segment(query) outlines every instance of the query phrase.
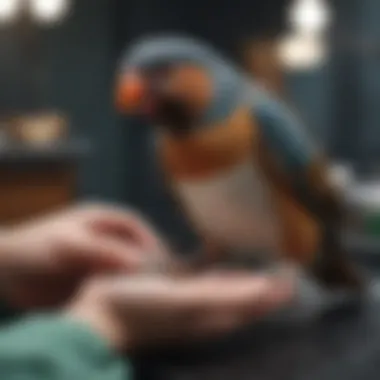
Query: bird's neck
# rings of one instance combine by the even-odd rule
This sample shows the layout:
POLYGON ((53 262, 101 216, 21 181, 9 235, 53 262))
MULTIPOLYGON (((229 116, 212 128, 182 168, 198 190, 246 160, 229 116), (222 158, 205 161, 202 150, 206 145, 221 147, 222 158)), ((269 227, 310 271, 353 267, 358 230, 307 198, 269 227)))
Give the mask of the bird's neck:
POLYGON ((227 169, 249 159, 252 153, 254 140, 252 122, 249 109, 245 108, 237 108, 232 115, 222 122, 195 130, 186 137, 178 138, 172 135, 164 133, 160 137, 159 149, 165 170, 171 177, 182 178, 188 180, 197 180, 227 169))
POLYGON ((218 72, 214 75, 213 86, 213 95, 209 105, 201 118, 200 124, 205 125, 209 125, 218 123, 231 117, 231 115, 245 103, 245 93, 244 89, 245 87, 242 83, 239 77, 228 72, 224 73, 222 72, 218 72))

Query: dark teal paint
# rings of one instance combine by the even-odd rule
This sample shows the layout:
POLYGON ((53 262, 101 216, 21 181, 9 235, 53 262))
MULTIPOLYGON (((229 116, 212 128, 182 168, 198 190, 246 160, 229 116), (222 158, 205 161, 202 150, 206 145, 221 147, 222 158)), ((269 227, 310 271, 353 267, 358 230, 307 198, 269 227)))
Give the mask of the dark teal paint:
POLYGON ((112 22, 111 11, 112 1, 104 0, 81 0, 75 2, 74 10, 61 26, 59 26, 48 35, 48 44, 51 66, 50 98, 53 105, 65 111, 69 116, 74 134, 86 136, 91 140, 93 152, 84 164, 80 174, 80 191, 83 196, 100 198, 105 200, 118 201, 126 198, 127 153, 124 142, 126 133, 116 115, 112 103, 112 85, 115 62, 115 53, 113 43, 114 26, 112 22))

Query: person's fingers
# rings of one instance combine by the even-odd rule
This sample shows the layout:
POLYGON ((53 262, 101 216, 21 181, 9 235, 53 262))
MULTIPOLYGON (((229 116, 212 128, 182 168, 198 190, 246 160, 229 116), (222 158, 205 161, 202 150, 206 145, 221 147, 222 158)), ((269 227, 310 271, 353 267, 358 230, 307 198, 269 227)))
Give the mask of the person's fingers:
POLYGON ((183 295, 187 301, 195 305, 221 305, 237 303, 240 304, 241 300, 248 299, 255 300, 259 298, 270 290, 279 286, 278 282, 282 280, 273 276, 255 274, 249 271, 239 270, 232 271, 228 270, 224 270, 204 274, 190 278, 183 282, 182 289, 183 295))
POLYGON ((187 330, 194 336, 213 334, 231 330, 243 325, 248 322, 269 313, 290 301, 294 292, 294 285, 289 279, 285 280, 268 277, 261 277, 240 273, 229 274, 228 272, 224 275, 219 273, 211 275, 185 285, 182 291, 182 303, 192 317, 187 319, 188 326, 187 330))
POLYGON ((226 270, 226 273, 215 273, 196 275, 184 278, 173 278, 163 275, 140 274, 136 276, 126 278, 122 277, 107 279, 106 283, 108 291, 125 302, 133 308, 134 303, 138 301, 139 307, 143 305, 152 306, 152 299, 157 307, 167 310, 182 310, 201 317, 208 315, 211 311, 232 310, 239 310, 252 316, 260 313, 273 304, 284 302, 292 295, 294 284, 288 279, 277 279, 272 276, 261 276, 246 272, 238 272, 230 273, 226 270))
POLYGON ((231 274, 207 274, 185 279, 171 279, 165 276, 152 276, 147 275, 116 280, 111 278, 108 290, 120 303, 124 305, 130 316, 133 311, 145 314, 155 313, 159 315, 164 314, 173 329, 182 329, 193 334, 198 331, 203 333, 229 329, 261 316, 284 304, 292 298, 294 287, 291 281, 249 274, 242 272, 239 276, 238 272, 231 274))
POLYGON ((117 271, 135 271, 142 267, 147 259, 141 249, 132 244, 126 242, 124 243, 116 239, 99 235, 95 236, 83 232, 72 236, 68 239, 61 242, 59 247, 60 257, 60 264, 67 266, 71 266, 79 271, 85 270, 94 271, 106 271, 110 270, 117 271))
POLYGON ((128 213, 121 210, 109 208, 111 209, 99 210, 98 213, 94 213, 89 223, 96 232, 101 234, 113 236, 123 241, 132 242, 139 246, 146 251, 161 257, 167 256, 167 249, 163 241, 159 237, 157 233, 143 218, 132 212, 128 213))
POLYGON ((224 300, 219 300, 216 304, 209 303, 209 310, 204 306, 199 309, 198 316, 194 319, 192 329, 194 336, 198 336, 218 334, 232 330, 252 321, 267 315, 288 303, 294 294, 294 284, 287 280, 266 279, 261 284, 257 283, 257 287, 252 283, 253 288, 244 295, 242 293, 233 303, 229 297, 224 300))
POLYGON ((293 294, 293 288, 290 283, 283 283, 272 278, 242 273, 240 277, 236 274, 228 276, 223 276, 219 274, 200 275, 189 278, 171 278, 164 275, 142 274, 131 276, 115 276, 103 278, 94 278, 86 284, 84 293, 91 302, 105 301, 120 319, 118 323, 128 327, 128 334, 131 346, 148 343, 157 343, 161 341, 172 342, 206 338, 232 331, 282 306, 291 300, 293 294))

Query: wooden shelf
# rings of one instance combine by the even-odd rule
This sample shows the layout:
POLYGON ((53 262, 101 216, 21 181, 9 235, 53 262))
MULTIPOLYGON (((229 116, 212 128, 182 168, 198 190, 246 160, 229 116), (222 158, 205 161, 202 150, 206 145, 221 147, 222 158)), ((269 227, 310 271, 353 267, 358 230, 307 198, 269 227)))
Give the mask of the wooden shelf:
POLYGON ((82 141, 72 141, 46 148, 34 148, 22 146, 7 145, 0 148, 0 225, 6 225, 19 222, 24 220, 69 204, 75 199, 78 163, 89 151, 89 145, 82 141))

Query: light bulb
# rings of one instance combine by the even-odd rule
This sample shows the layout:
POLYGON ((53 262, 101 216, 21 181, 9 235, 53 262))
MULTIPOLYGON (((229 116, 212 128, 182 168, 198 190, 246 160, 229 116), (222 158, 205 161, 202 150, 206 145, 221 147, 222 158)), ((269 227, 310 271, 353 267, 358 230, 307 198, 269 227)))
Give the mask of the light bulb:
POLYGON ((39 21, 45 23, 54 23, 62 20, 67 13, 69 9, 69 0, 31 0, 30 6, 32 15, 39 21))
POLYGON ((328 26, 331 20, 331 13, 329 8, 325 0, 294 0, 294 1, 289 11, 290 22, 295 29, 296 30, 303 33, 319 33, 325 30, 328 26))
POLYGON ((279 57, 285 69, 292 71, 306 71, 313 70, 322 66, 325 62, 327 58, 327 49, 323 40, 317 36, 301 34, 291 34, 282 39, 279 45, 279 57))
POLYGON ((17 16, 17 15, 21 8, 21 1, 19 0, 0 0, 0 22, 3 23, 7 23, 13 21, 17 16))

